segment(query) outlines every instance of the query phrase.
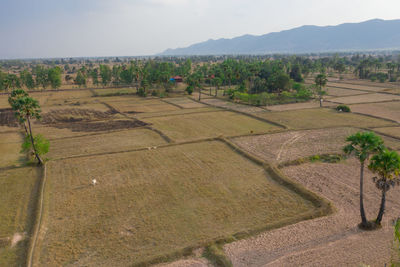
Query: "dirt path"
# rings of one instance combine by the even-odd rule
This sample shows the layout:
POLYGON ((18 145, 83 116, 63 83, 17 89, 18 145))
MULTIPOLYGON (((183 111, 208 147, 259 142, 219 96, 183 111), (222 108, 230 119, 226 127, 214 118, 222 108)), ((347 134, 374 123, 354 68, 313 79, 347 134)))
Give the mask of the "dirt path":
MULTIPOLYGON (((390 222, 400 214, 400 205, 398 201, 400 194, 400 188, 392 189, 388 194, 387 210, 384 219, 382 229, 370 232, 364 232, 358 229, 357 225, 359 221, 358 177, 359 173, 358 163, 354 160, 339 164, 326 164, 320 163, 286 167, 282 171, 291 178, 304 185, 311 190, 318 193, 333 202, 338 211, 333 215, 299 223, 264 233, 252 238, 225 245, 224 250, 235 266, 358 266, 361 262, 374 266, 383 266, 390 261, 393 238, 393 228, 390 222)), ((367 171, 366 179, 365 200, 368 218, 372 219, 377 214, 380 198, 379 192, 371 182, 372 174, 367 171)))

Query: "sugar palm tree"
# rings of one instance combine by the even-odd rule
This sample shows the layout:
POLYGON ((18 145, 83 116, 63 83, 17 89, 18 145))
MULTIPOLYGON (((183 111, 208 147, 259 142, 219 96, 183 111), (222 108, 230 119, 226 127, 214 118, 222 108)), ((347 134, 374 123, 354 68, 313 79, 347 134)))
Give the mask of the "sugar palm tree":
POLYGON ((348 155, 355 155, 360 162, 361 167, 360 172, 360 213, 362 222, 360 226, 364 228, 368 228, 368 223, 365 212, 363 201, 363 191, 364 171, 365 161, 367 161, 371 154, 377 153, 383 150, 383 140, 378 136, 371 132, 359 132, 355 134, 350 136, 345 140, 350 143, 343 148, 344 152, 348 155))
POLYGON ((28 96, 24 96, 16 99, 13 108, 15 110, 15 114, 17 118, 20 118, 20 121, 24 123, 25 123, 26 120, 28 123, 29 137, 31 141, 32 147, 39 165, 43 164, 43 162, 39 155, 38 151, 37 151, 32 132, 31 121, 32 118, 40 119, 40 112, 41 114, 40 106, 37 100, 34 99, 28 96))
POLYGON ((379 154, 375 155, 371 158, 371 162, 368 166, 370 170, 379 176, 373 178, 376 185, 378 189, 382 191, 380 208, 375 223, 380 225, 382 220, 385 209, 386 194, 390 187, 400 183, 399 175, 400 173, 400 155, 395 151, 390 151, 386 149, 379 154))
POLYGON ((315 79, 315 83, 317 87, 317 92, 319 96, 320 106, 321 108, 322 106, 322 98, 325 93, 325 91, 323 91, 323 89, 326 85, 328 81, 326 75, 324 74, 318 74, 315 79))
MULTIPOLYGON (((17 108, 16 103, 17 99, 28 96, 28 94, 22 89, 14 89, 11 93, 8 99, 8 101, 11 107, 15 112, 17 108)), ((17 119, 20 124, 24 126, 24 128, 26 135, 29 135, 24 119, 18 116, 16 116, 17 119)))

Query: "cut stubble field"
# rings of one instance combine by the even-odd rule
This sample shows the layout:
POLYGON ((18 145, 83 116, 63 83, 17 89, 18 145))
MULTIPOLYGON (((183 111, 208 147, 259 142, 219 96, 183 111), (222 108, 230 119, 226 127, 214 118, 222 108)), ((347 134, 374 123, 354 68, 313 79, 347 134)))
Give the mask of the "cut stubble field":
POLYGON ((327 128, 348 126, 352 127, 356 126, 362 128, 392 126, 397 125, 393 122, 387 121, 366 116, 356 114, 339 112, 328 108, 311 109, 295 110, 276 112, 256 113, 257 116, 273 122, 287 126, 290 129, 306 129, 327 128))
POLYGON ((222 111, 218 112, 212 112, 192 114, 187 114, 175 116, 156 117, 143 119, 146 122, 152 124, 152 127, 159 130, 176 142, 196 140, 221 136, 235 136, 270 132, 282 130, 283 129, 272 124, 229 111, 222 111))
POLYGON ((134 265, 146 262, 154 262, 181 255, 192 248, 201 247, 214 240, 228 238, 237 233, 259 230, 283 221, 297 220, 306 214, 313 214, 316 208, 313 203, 281 185, 269 176, 263 167, 236 153, 227 145, 219 141, 211 141, 182 145, 177 145, 151 150, 49 162, 48 167, 48 175, 45 223, 45 234, 41 239, 40 264, 45 266, 66 264, 98 266, 134 265), (99 183, 95 186, 89 185, 94 177, 99 183))

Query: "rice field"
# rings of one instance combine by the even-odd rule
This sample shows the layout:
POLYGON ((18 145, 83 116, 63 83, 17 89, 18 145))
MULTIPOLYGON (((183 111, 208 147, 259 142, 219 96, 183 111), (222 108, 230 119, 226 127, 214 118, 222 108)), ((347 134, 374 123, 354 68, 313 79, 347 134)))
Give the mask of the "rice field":
POLYGON ((262 167, 236 153, 223 143, 216 141, 175 146, 145 151, 55 161, 48 164, 48 182, 46 189, 48 193, 45 230, 40 253, 40 265, 49 266, 68 264, 106 266, 136 265, 145 262, 152 262, 180 255, 189 249, 201 246, 213 240, 230 237, 235 234, 264 228, 282 221, 295 220, 315 210, 315 206, 309 201, 271 179, 262 167), (90 184, 91 178, 96 178, 98 183, 95 187, 90 184))

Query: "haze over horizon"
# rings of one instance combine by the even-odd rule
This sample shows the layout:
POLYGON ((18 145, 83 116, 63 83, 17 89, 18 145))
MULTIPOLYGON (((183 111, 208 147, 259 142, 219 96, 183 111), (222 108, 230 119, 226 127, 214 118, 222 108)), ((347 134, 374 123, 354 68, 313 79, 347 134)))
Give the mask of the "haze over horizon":
POLYGON ((300 0, 269 1, 255 0, 251 1, 235 0, 119 0, 112 1, 100 0, 78 0, 62 1, 40 0, 36 1, 20 0, 0 0, 0 34, 2 38, 0 45, 0 59, 28 58, 127 56, 153 55, 169 48, 185 47, 198 42, 202 42, 210 39, 231 38, 247 34, 258 35, 285 30, 306 25, 322 26, 364 21, 377 18, 386 20, 399 19, 400 2, 392 0, 343 1, 326 1, 309 0, 306 5, 300 0))

